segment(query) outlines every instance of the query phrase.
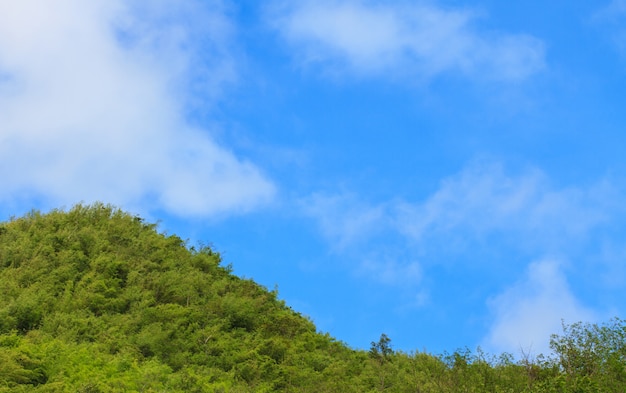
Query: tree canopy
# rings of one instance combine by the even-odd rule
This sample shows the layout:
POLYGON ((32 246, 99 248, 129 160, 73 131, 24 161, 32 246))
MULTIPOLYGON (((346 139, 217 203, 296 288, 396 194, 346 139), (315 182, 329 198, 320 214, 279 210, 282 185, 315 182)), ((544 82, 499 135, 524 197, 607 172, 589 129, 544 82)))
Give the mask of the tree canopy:
POLYGON ((234 276, 229 267, 223 265, 219 254, 209 247, 191 247, 182 238, 158 232, 157 226, 109 205, 97 203, 43 213, 36 211, 0 224, 0 392, 348 392, 626 392, 626 324, 617 318, 604 325, 582 324, 565 325, 562 334, 551 337, 554 356, 515 361, 511 355, 488 356, 480 351, 459 350, 438 355, 421 352, 406 353, 392 350, 391 340, 384 332, 368 351, 353 349, 318 330, 309 319, 287 306, 277 295, 251 280, 234 276))

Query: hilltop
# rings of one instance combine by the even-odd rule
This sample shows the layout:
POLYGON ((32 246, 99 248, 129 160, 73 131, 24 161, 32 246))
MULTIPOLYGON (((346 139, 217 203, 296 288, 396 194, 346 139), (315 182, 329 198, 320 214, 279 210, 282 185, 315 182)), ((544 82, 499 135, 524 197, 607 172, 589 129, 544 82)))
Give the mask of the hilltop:
POLYGON ((393 351, 389 338, 383 334, 369 351, 355 350, 316 329, 312 321, 292 309, 270 291, 251 280, 236 277, 211 247, 190 247, 182 238, 158 232, 157 226, 109 205, 78 205, 67 211, 33 212, 0 224, 0 392, 266 392, 277 391, 300 392, 446 392, 467 391, 484 392, 560 391, 588 386, 607 391, 621 391, 626 383, 626 347, 623 343, 624 325, 619 319, 607 326, 575 325, 566 328, 565 335, 553 337, 555 348, 562 351, 560 359, 528 359, 515 363, 509 355, 490 357, 481 352, 457 351, 451 354, 405 353, 393 351), (602 354, 594 346, 595 359, 586 355, 584 341, 572 339, 609 337, 613 340, 602 354))
POLYGON ((273 390, 306 385, 327 385, 334 375, 351 375, 341 367, 356 353, 327 335, 318 333, 312 322, 288 307, 271 292, 252 281, 236 277, 221 262, 219 254, 207 247, 190 248, 177 236, 158 233, 154 225, 107 205, 98 204, 91 206, 77 206, 67 212, 56 210, 46 214, 35 212, 0 225, 0 346, 3 372, 0 381, 13 388, 25 384, 43 391, 81 389, 85 391, 214 390, 273 390))

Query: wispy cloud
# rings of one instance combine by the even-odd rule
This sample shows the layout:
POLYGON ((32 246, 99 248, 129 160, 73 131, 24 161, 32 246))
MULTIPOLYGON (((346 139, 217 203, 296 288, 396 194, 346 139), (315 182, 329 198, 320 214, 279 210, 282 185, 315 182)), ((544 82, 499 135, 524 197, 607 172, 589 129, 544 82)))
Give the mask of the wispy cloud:
POLYGON ((395 286, 413 287, 421 283, 422 275, 422 268, 418 262, 405 261, 397 258, 397 255, 381 254, 373 255, 362 261, 358 269, 358 273, 371 277, 376 277, 378 281, 384 284, 395 286))
POLYGON ((490 162, 475 162, 459 173, 442 181, 438 190, 421 203, 403 202, 396 205, 396 220, 399 230, 414 241, 420 242, 440 236, 469 238, 475 240, 497 233, 512 236, 521 247, 530 247, 541 250, 559 249, 572 241, 584 238, 590 230, 611 220, 611 215, 622 210, 621 205, 625 197, 608 181, 601 181, 586 188, 574 187, 557 188, 550 184, 548 177, 538 169, 529 168, 516 173, 507 173, 501 164, 490 162))
POLYGON ((347 193, 330 195, 322 193, 316 193, 300 201, 300 207, 304 214, 315 219, 318 223, 322 233, 332 244, 334 248, 340 251, 353 246, 375 234, 386 229, 388 217, 384 206, 375 206, 359 200, 356 195, 347 193))
POLYGON ((561 331, 561 322, 571 323, 581 321, 595 321, 597 316, 593 311, 581 304, 571 290, 559 261, 547 258, 530 264, 525 276, 505 291, 489 300, 489 304, 494 316, 494 321, 483 343, 484 347, 495 353, 506 352, 520 356, 522 351, 533 355, 542 354, 546 355, 550 353, 549 343, 550 335, 561 331))
POLYGON ((597 25, 606 30, 616 48, 622 56, 626 56, 626 28, 624 28, 624 21, 626 21, 626 0, 612 0, 609 4, 595 12, 591 19, 597 25))
POLYGON ((389 231, 393 231, 393 218, 389 216, 388 206, 383 204, 377 205, 362 202, 356 195, 348 193, 331 195, 329 194, 317 193, 300 201, 300 209, 307 216, 317 221, 321 232, 331 246, 332 252, 338 255, 348 255, 359 259, 352 272, 357 276, 367 278, 383 284, 405 289, 414 289, 421 284, 422 270, 418 261, 410 257, 407 252, 393 243, 385 240, 386 235, 389 231))
POLYGON ((388 4, 379 2, 352 0, 332 0, 306 1, 277 1, 269 14, 272 20, 272 24, 292 46, 304 63, 321 64, 327 72, 349 71, 364 75, 388 75, 399 74, 412 78, 429 78, 445 72, 460 72, 469 76, 504 81, 516 81, 524 79, 545 67, 545 45, 538 38, 524 34, 515 34, 493 31, 484 31, 477 26, 477 12, 464 8, 440 7, 430 2, 388 4))
POLYGON ((273 197, 274 187, 258 168, 212 140, 209 131, 192 126, 187 115, 192 110, 207 111, 226 85, 237 80, 235 62, 228 48, 232 43, 233 29, 219 1, 161 1, 146 3, 119 0, 91 1, 63 0, 40 2, 26 0, 18 2, 0 1, 0 180, 0 200, 4 202, 43 200, 49 205, 70 204, 80 201, 102 200, 126 206, 147 206, 180 215, 208 215, 249 209, 273 197), (200 89, 207 100, 201 102, 195 92, 200 89))
POLYGON ((308 215, 317 219, 324 235, 337 247, 345 248, 357 243, 361 244, 376 235, 392 232, 414 244, 425 244, 439 238, 450 240, 461 238, 471 242, 477 242, 493 234, 509 235, 519 247, 539 251, 558 251, 572 242, 582 240, 594 229, 611 222, 615 214, 624 213, 623 203, 626 198, 623 192, 609 181, 603 180, 586 187, 554 187, 545 173, 538 169, 530 167, 514 172, 506 169, 501 163, 490 161, 474 161, 458 173, 443 179, 436 190, 421 201, 394 200, 371 204, 366 203, 352 194, 317 194, 303 201, 303 206, 308 215))
MULTIPOLYGON (((606 179, 587 186, 556 187, 544 172, 536 168, 525 168, 514 171, 497 162, 476 160, 458 173, 443 180, 435 191, 421 200, 411 201, 390 200, 377 203, 366 203, 353 194, 318 194, 303 201, 303 208, 308 216, 316 220, 322 233, 337 253, 345 257, 349 269, 384 284, 427 295, 433 282, 432 271, 453 266, 456 271, 481 271, 483 299, 502 286, 503 275, 493 275, 491 270, 514 272, 523 270, 527 262, 546 255, 557 255, 580 267, 602 258, 602 251, 593 242, 613 244, 611 228, 616 218, 624 215, 626 194, 606 179), (474 256, 470 259, 463 257, 469 253, 474 256)), ((560 318, 573 319, 588 316, 575 300, 575 294, 568 291, 566 276, 559 263, 552 259, 541 259, 528 267, 528 278, 515 283, 511 290, 494 298, 491 302, 496 321, 488 339, 491 348, 518 351, 520 343, 528 346, 533 340, 533 350, 544 349, 545 343, 534 340, 545 333, 544 338, 557 331, 560 318), (507 336, 505 332, 510 320, 525 323, 553 311, 555 316, 544 324, 528 331, 529 336, 520 336, 522 341, 513 343, 514 335, 507 336), (530 314, 534 306, 538 314, 530 314), (558 304, 563 304, 563 312, 558 308, 558 304)), ((596 265, 593 271, 597 280, 605 280, 609 271, 613 272, 616 258, 596 265)))
POLYGON ((626 1, 622 0, 613 0, 605 6, 597 10, 591 17, 591 22, 601 30, 605 36, 611 43, 617 53, 624 59, 626 58, 626 27, 623 26, 626 21, 626 1))

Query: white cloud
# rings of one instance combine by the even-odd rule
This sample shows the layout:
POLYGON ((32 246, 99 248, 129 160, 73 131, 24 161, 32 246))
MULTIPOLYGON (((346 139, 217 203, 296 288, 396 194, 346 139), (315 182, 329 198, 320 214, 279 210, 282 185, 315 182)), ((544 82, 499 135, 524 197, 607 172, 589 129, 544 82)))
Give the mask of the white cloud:
POLYGON ((319 194, 302 201, 302 207, 308 216, 316 220, 322 233, 353 274, 394 289, 398 295, 394 311, 401 314, 425 307, 440 307, 446 296, 440 293, 441 287, 467 299, 453 301, 466 307, 468 303, 477 308, 467 310, 471 317, 490 322, 478 343, 490 353, 510 352, 515 356, 550 354, 549 341, 551 334, 561 333, 561 322, 595 321, 618 308, 614 303, 615 294, 623 292, 623 280, 619 280, 624 252, 618 240, 621 230, 616 225, 624 214, 625 192, 606 179, 587 186, 556 186, 544 172, 534 167, 513 171, 500 163, 477 161, 441 181, 436 190, 420 200, 367 203, 353 193, 319 194), (607 293, 589 296, 588 289, 570 285, 564 264, 565 260, 573 283, 580 285, 581 271, 589 281, 607 293), (478 310, 487 304, 483 316, 478 310), (528 260, 536 260, 527 266, 528 260))
POLYGON ((443 8, 427 2, 393 4, 354 0, 328 0, 318 1, 277 1, 271 13, 272 24, 293 46, 306 63, 320 63, 329 66, 325 69, 345 69, 367 75, 387 75, 402 74, 409 77, 428 78, 444 72, 457 71, 475 77, 512 81, 521 80, 545 67, 544 44, 538 39, 529 35, 494 32, 483 32, 475 27, 476 13, 466 9, 443 8))
POLYGON ((626 30, 623 26, 626 19, 626 0, 614 0, 606 6, 600 9, 593 15, 591 19, 594 23, 607 31, 611 38, 616 48, 622 56, 626 56, 626 30))
POLYGON ((520 246, 555 251, 573 241, 583 239, 592 229, 611 221, 612 215, 622 210, 624 196, 606 180, 586 188, 574 187, 557 188, 552 186, 547 176, 538 169, 528 169, 516 174, 507 174, 501 164, 478 162, 470 165, 461 172, 442 181, 438 190, 421 203, 400 203, 395 207, 398 229, 414 241, 420 242, 440 236, 449 238, 460 237, 473 240, 496 233, 512 236, 520 246))
POLYGON ((307 215, 317 220, 324 235, 340 250, 362 244, 375 236, 392 232, 414 244, 424 244, 438 238, 449 240, 460 237, 468 242, 478 241, 494 234, 510 237, 517 246, 541 252, 551 251, 560 252, 574 241, 580 241, 596 228, 610 224, 616 214, 624 213, 625 195, 609 181, 604 180, 586 187, 554 187, 545 173, 535 168, 527 168, 514 173, 507 171, 502 164, 488 161, 477 161, 471 163, 458 173, 443 179, 436 190, 421 201, 409 201, 393 200, 372 204, 365 203, 353 194, 317 194, 301 202, 307 215))
POLYGON ((81 201, 101 200, 125 206, 139 206, 165 210, 177 215, 205 215, 250 209, 272 197, 275 188, 257 167, 212 141, 207 130, 192 127, 185 116, 190 109, 207 111, 225 85, 237 79, 233 59, 228 50, 232 29, 219 2, 173 1, 165 0, 147 3, 118 0, 95 1, 61 0, 41 2, 30 0, 18 1, 0 0, 0 163, 0 201, 13 203, 18 199, 44 200, 48 205, 66 205, 81 201))
POLYGON ((613 0, 602 8, 595 12, 593 18, 597 20, 614 20, 622 17, 626 15, 626 0, 613 0))
POLYGON ((318 193, 300 201, 300 207, 305 215, 316 220, 322 234, 329 242, 334 252, 339 254, 355 256, 359 260, 353 268, 354 274, 387 285, 407 289, 415 288, 421 284, 422 270, 419 262, 408 257, 404 251, 393 245, 377 238, 390 230, 393 223, 388 215, 387 206, 368 204, 359 200, 357 196, 349 193, 330 195, 318 193))
POLYGON ((521 355, 521 351, 535 355, 540 354, 546 355, 550 353, 549 343, 550 335, 561 332, 561 322, 571 323, 581 321, 594 321, 597 317, 591 310, 580 304, 572 292, 559 262, 552 259, 545 259, 530 264, 525 277, 496 297, 490 299, 489 304, 494 316, 494 321, 487 336, 484 340, 484 347, 492 352, 497 353, 505 351, 517 355, 521 355))
POLYGON ((387 217, 384 206, 375 206, 360 202, 356 196, 349 194, 340 194, 332 195, 317 193, 300 201, 300 207, 306 215, 317 220, 323 235, 330 240, 334 248, 338 250, 343 250, 354 245, 378 232, 385 230, 387 217))
POLYGON ((418 262, 406 262, 394 255, 375 255, 375 257, 370 257, 362 261, 358 269, 358 272, 367 276, 376 278, 376 280, 384 284, 396 286, 413 287, 421 282, 422 276, 422 268, 418 262))
MULTIPOLYGON (((555 187, 545 173, 533 167, 512 172, 499 163, 478 161, 470 164, 460 172, 443 180, 435 191, 420 201, 403 201, 393 200, 375 203, 366 203, 353 193, 317 194, 302 201, 301 207, 306 215, 316 220, 321 232, 337 253, 345 256, 354 272, 388 285, 415 289, 428 283, 429 268, 446 261, 457 264, 472 263, 471 269, 485 268, 485 280, 494 280, 488 271, 492 266, 516 263, 541 255, 559 255, 573 259, 579 257, 589 243, 597 240, 594 236, 610 228, 626 206, 624 193, 606 180, 584 187, 555 187), (464 258, 468 252, 486 257, 464 258), (483 254, 476 252, 480 248, 489 250, 483 254)), ((605 279, 606 272, 616 270, 612 265, 619 262, 614 259, 596 267, 597 279, 605 279)), ((576 263, 590 263, 584 257, 576 263)), ((471 266, 457 266, 461 269, 471 266)))

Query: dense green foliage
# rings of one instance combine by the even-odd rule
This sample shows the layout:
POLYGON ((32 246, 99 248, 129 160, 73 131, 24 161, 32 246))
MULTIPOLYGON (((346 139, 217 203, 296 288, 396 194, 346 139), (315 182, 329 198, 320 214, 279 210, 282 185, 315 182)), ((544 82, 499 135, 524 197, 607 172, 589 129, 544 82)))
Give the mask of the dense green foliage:
POLYGON ((626 325, 618 318, 605 326, 576 324, 564 327, 563 334, 551 337, 555 357, 514 361, 510 355, 490 357, 480 352, 461 351, 437 356, 423 352, 407 353, 393 351, 390 338, 383 334, 369 351, 353 350, 328 335, 317 332, 314 324, 279 300, 275 291, 269 291, 252 281, 236 277, 220 262, 220 256, 208 247, 190 248, 180 238, 159 233, 153 225, 112 207, 100 204, 41 214, 37 212, 0 224, 0 392, 364 392, 626 392, 626 325))

